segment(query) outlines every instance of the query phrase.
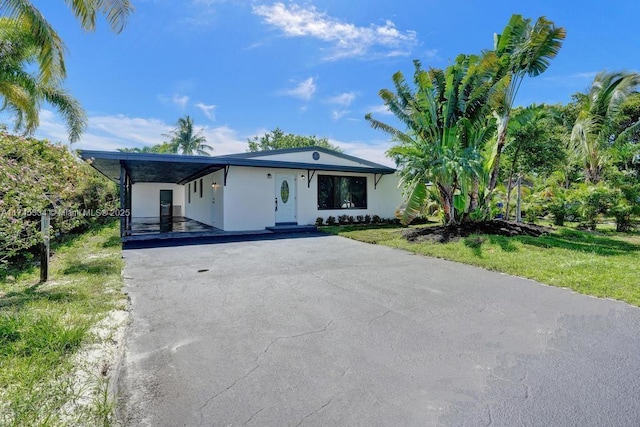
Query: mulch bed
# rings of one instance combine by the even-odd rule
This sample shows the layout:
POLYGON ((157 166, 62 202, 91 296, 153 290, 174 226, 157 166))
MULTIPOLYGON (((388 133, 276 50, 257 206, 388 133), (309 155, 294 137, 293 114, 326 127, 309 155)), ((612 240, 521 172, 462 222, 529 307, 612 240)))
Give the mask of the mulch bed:
POLYGON ((459 224, 411 229, 404 230, 402 234, 408 241, 415 242, 428 241, 444 243, 474 234, 485 234, 507 236, 521 236, 523 235, 536 237, 547 234, 553 229, 551 228, 528 223, 519 223, 501 220, 493 220, 489 221, 470 221, 459 224))

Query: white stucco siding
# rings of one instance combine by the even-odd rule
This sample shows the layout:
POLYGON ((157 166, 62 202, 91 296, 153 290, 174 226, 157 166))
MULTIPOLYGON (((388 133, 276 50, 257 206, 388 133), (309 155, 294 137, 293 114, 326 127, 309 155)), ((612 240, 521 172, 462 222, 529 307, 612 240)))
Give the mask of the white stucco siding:
POLYGON ((213 226, 217 228, 223 229, 223 207, 224 199, 223 195, 224 189, 224 176, 222 171, 218 171, 185 184, 185 216, 205 224, 213 226))
MULTIPOLYGON (((402 201, 402 192, 398 187, 399 177, 394 174, 383 176, 374 190, 374 174, 317 171, 313 177, 308 188, 306 179, 303 181, 304 185, 299 185, 298 224, 314 224, 318 217, 322 217, 325 221, 330 216, 336 217, 343 215, 357 216, 362 215, 377 215, 383 218, 394 218, 395 211, 402 201), (367 183, 367 209, 340 209, 322 210, 318 209, 318 183, 317 179, 318 175, 349 176, 365 176, 367 183)), ((305 178, 307 171, 303 171, 305 178)))
POLYGON ((268 226, 273 226, 275 222, 275 183, 276 173, 286 173, 287 170, 279 169, 244 167, 231 166, 228 173, 227 184, 224 190, 224 231, 261 230, 268 226), (271 179, 267 178, 270 172, 271 179))
POLYGON ((318 160, 314 160, 312 156, 314 152, 310 151, 304 151, 306 152, 290 153, 285 153, 270 155, 263 155, 253 158, 258 161, 275 161, 290 162, 315 164, 319 166, 324 165, 352 166, 359 167, 370 167, 369 165, 352 160, 329 154, 323 152, 319 152, 320 156, 318 160))
POLYGON ((180 206, 181 215, 185 215, 185 193, 184 186, 171 183, 134 183, 132 186, 132 211, 131 213, 133 218, 148 217, 159 217, 160 190, 173 190, 173 203, 174 207, 180 206))

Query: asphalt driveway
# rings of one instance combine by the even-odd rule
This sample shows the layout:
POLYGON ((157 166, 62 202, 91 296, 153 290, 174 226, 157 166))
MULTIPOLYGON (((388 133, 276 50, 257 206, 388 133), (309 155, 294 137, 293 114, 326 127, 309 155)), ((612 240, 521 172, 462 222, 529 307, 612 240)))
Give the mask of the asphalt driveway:
POLYGON ((124 425, 172 426, 229 425, 281 426, 360 425, 364 426, 515 425, 575 426, 640 424, 640 309, 619 302, 588 297, 526 280, 380 246, 370 245, 334 236, 312 237, 126 250, 126 288, 132 301, 132 323, 119 382, 119 416, 124 425))

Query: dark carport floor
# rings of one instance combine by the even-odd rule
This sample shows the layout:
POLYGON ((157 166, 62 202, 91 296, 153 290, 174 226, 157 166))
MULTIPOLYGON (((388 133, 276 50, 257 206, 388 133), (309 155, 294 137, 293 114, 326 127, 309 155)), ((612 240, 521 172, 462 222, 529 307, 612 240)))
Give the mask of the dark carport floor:
POLYGON ((131 298, 132 321, 119 382, 118 416, 124 425, 183 426, 236 425, 276 426, 301 425, 425 426, 434 425, 540 425, 547 426, 638 425, 640 421, 640 309, 620 302, 593 298, 526 280, 380 246, 370 245, 334 236, 295 237, 285 239, 126 250, 126 289, 131 298))

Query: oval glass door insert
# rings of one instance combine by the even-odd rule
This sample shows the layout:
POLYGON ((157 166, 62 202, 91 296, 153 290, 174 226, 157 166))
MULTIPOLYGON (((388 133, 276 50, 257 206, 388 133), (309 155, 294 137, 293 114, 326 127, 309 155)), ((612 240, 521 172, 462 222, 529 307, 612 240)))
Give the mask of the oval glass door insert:
POLYGON ((289 196, 289 185, 287 181, 283 180, 280 191, 281 193, 281 198, 282 202, 286 204, 288 202, 289 196))

